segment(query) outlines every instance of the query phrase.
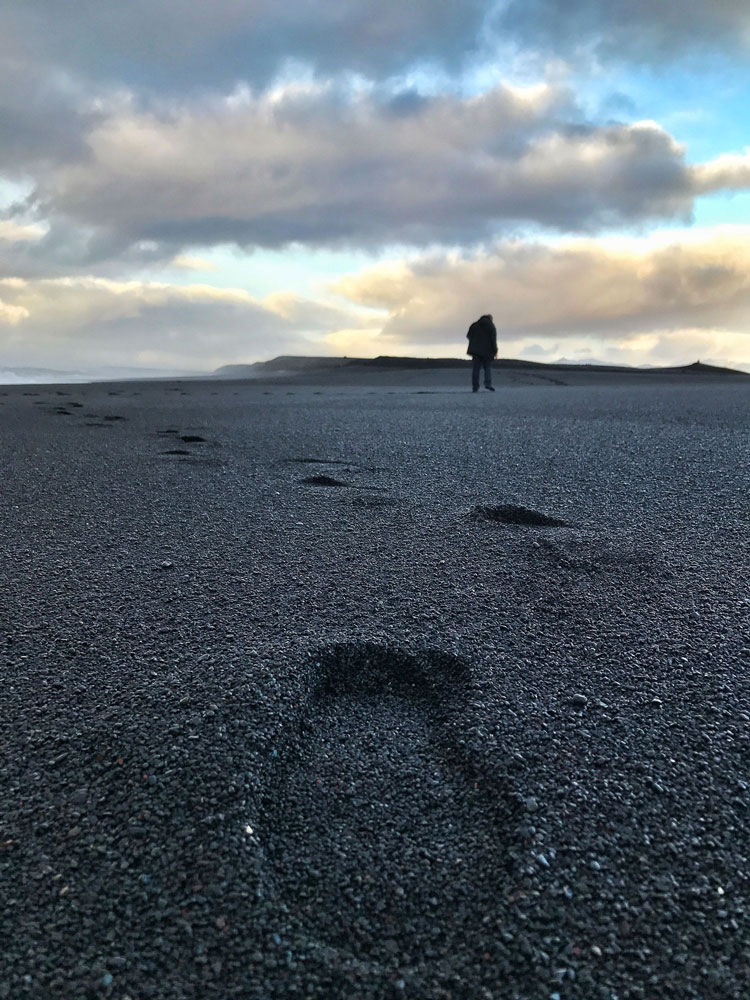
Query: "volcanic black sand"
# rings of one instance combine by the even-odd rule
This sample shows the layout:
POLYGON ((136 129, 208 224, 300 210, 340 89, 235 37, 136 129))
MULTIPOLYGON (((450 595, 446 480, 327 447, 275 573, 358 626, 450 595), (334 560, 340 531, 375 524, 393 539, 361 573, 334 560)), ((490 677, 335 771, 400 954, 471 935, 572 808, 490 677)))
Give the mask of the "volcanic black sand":
POLYGON ((1 562, 0 569, 0 998, 155 1000, 418 998, 422 1000, 725 1000, 748 997, 750 978, 750 671, 747 458, 749 389, 741 379, 522 385, 499 379, 496 394, 477 393, 437 372, 346 381, 170 382, 0 388, 1 562))

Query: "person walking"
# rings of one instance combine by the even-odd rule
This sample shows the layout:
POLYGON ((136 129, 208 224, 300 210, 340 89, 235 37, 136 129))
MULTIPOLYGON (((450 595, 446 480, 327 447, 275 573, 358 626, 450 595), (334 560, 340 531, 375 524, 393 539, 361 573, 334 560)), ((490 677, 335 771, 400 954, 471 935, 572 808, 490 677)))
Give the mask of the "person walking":
POLYGON ((485 314, 471 324, 467 333, 468 343, 467 353, 472 357, 472 392, 479 392, 480 369, 484 370, 484 388, 490 391, 495 391, 492 382, 492 360, 497 357, 497 333, 491 314, 485 314))

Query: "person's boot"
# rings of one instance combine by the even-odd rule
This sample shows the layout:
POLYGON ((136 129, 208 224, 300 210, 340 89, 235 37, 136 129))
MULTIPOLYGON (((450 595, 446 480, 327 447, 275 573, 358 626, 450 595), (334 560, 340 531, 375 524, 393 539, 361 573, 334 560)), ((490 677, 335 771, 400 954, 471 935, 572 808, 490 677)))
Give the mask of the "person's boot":
POLYGON ((495 388, 491 385, 486 385, 485 388, 486 390, 494 392, 495 390, 495 388))

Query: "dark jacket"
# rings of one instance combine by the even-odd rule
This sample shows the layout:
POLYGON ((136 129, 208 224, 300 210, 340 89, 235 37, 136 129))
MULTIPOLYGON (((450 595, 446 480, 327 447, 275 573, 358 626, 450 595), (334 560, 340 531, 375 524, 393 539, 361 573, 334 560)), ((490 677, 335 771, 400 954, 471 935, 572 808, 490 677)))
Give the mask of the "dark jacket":
POLYGON ((492 360, 497 352, 497 332, 491 317, 484 315, 470 325, 467 335, 468 342, 467 354, 486 360, 492 360))

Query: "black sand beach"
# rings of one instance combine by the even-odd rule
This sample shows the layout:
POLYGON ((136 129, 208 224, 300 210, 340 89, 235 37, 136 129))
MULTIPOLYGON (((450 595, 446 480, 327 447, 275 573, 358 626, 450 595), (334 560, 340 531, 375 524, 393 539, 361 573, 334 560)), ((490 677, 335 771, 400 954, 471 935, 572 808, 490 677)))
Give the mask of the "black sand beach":
POLYGON ((1 552, 0 577, 0 941, 0 998, 158 1000, 417 998, 421 1000, 725 1000, 747 998, 750 979, 750 676, 747 456, 748 380, 713 377, 619 379, 616 375, 498 377, 496 394, 470 394, 465 372, 409 371, 274 379, 0 387, 1 552))

